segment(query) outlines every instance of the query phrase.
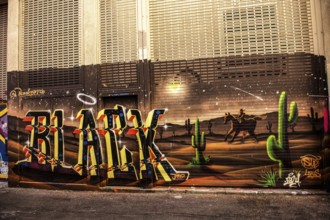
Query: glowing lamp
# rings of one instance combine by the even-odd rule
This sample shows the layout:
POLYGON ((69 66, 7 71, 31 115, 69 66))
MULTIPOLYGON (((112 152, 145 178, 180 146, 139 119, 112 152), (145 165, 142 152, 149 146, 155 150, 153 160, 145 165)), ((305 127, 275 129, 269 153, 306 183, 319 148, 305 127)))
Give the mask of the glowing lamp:
POLYGON ((170 83, 169 86, 169 90, 173 93, 179 93, 181 88, 181 84, 179 83, 178 83, 172 82, 174 83, 170 83))

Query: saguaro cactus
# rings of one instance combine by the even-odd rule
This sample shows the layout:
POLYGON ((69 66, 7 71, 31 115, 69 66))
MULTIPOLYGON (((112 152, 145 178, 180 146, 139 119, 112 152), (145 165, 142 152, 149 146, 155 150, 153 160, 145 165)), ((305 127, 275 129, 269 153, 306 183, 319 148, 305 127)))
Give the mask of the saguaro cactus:
POLYGON ((210 120, 208 124, 208 127, 209 135, 213 134, 212 133, 212 128, 213 124, 211 120, 210 120))
POLYGON ((316 132, 316 126, 318 119, 318 112, 315 112, 315 114, 314 114, 314 110, 312 106, 310 109, 310 114, 307 114, 307 116, 312 126, 312 131, 315 132, 316 132))
POLYGON ((201 133, 200 131, 199 120, 197 116, 195 126, 195 133, 196 134, 192 135, 192 147, 196 149, 196 157, 192 159, 192 164, 199 165, 207 163, 209 160, 209 158, 205 158, 203 155, 203 151, 205 151, 206 146, 206 142, 204 132, 201 133))
POLYGON ((160 126, 158 131, 161 141, 163 139, 163 135, 164 131, 165 130, 163 126, 160 126))
POLYGON ((191 126, 190 121, 189 117, 186 121, 185 119, 185 128, 187 131, 188 135, 191 135, 192 125, 191 126))
POLYGON ((288 123, 290 124, 295 123, 298 117, 298 108, 296 102, 291 102, 290 107, 290 114, 288 118, 287 111, 287 97, 286 92, 282 92, 280 96, 279 102, 278 123, 278 141, 274 135, 269 136, 267 140, 267 152, 270 159, 279 163, 279 178, 282 179, 283 175, 282 169, 288 170, 292 168, 291 157, 288 138, 287 133, 288 123))
POLYGON ((266 129, 268 130, 271 135, 272 131, 272 122, 268 121, 266 125, 266 129))

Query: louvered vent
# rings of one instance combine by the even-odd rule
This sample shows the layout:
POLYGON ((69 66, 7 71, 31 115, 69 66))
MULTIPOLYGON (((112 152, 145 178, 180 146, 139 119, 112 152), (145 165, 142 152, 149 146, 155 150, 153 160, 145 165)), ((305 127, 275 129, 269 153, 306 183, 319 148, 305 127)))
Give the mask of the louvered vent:
POLYGON ((150 38, 151 60, 168 60, 191 59, 213 57, 245 55, 264 54, 305 52, 312 53, 312 28, 310 6, 310 0, 298 0, 294 1, 288 0, 212 0, 208 1, 190 0, 180 0, 182 1, 170 0, 165 1, 159 0, 150 0, 150 38))
POLYGON ((110 0, 100 0, 100 18, 101 35, 100 33, 101 41, 101 63, 108 63, 127 62, 134 61, 138 60, 137 31, 137 5, 136 0, 110 0))
POLYGON ((190 59, 205 57, 214 57, 215 48, 219 48, 220 35, 219 37, 218 10, 217 1, 182 0, 181 1, 171 0, 166 1, 158 0, 150 0, 149 11, 151 54, 151 59, 167 60, 190 59))
POLYGON ((122 63, 106 64, 102 64, 101 67, 101 87, 105 88, 122 87, 127 87, 137 85, 138 81, 137 76, 137 65, 134 61, 129 63, 122 63))
POLYGON ((226 46, 223 52, 229 55, 254 54, 279 53, 279 44, 276 16, 276 8, 274 4, 263 5, 250 7, 245 7, 223 10, 223 22, 221 22, 222 29, 226 32, 221 43, 226 46))
POLYGON ((26 71, 34 70, 33 74, 29 74, 30 87, 52 86, 76 84, 79 80, 79 73, 77 68, 72 68, 79 66, 79 0, 73 0, 59 1, 57 0, 23 0, 23 14, 22 19, 23 31, 22 35, 23 55, 23 70, 26 71), (48 71, 40 71, 46 69, 48 71))
POLYGON ((79 67, 74 67, 74 68, 52 69, 39 69, 35 71, 28 71, 27 70, 29 87, 32 88, 56 87, 72 86, 75 85, 80 84, 79 69, 79 67))
MULTIPOLYGON (((153 63, 154 69, 154 81, 156 85, 171 83, 173 79, 178 79, 180 84, 203 83, 218 83, 223 82, 224 79, 238 79, 242 78, 246 79, 252 77, 262 78, 267 76, 274 77, 288 74, 287 73, 288 57, 281 55, 272 55, 259 56, 238 56, 218 58, 211 58, 191 60, 157 62, 153 63)), ((303 74, 310 74, 310 72, 306 73, 304 66, 294 66, 296 72, 303 74)), ((310 61, 310 55, 299 56, 310 61)), ((309 61, 308 65, 312 65, 309 61)), ((291 65, 289 68, 292 69, 291 65)))
POLYGON ((6 95, 7 87, 7 25, 8 21, 7 17, 8 13, 8 9, 7 5, 0 5, 0 55, 0 98, 5 100, 7 99, 6 95))

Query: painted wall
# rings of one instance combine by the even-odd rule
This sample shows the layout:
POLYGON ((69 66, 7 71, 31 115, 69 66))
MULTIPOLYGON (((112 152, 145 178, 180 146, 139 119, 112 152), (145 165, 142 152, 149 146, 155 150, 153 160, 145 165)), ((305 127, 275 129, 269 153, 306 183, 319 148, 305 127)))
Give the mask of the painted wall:
POLYGON ((8 109, 7 108, 7 103, 3 101, 1 101, 0 104, 0 182, 6 182, 8 178, 8 162, 7 149, 8 129, 7 125, 8 125, 7 113, 8 109))
MULTIPOLYGON (((129 74, 137 76, 135 84, 112 84, 110 78, 105 84, 102 66, 86 66, 79 68, 79 80, 74 86, 48 86, 52 79, 46 70, 37 72, 9 73, 9 138, 8 145, 10 174, 9 179, 10 185, 37 185, 41 187, 97 187, 111 185, 140 186, 172 185, 179 186, 279 187, 284 188, 320 188, 323 184, 322 175, 324 158, 322 141, 325 131, 323 123, 323 107, 326 101, 327 88, 324 71, 324 59, 308 54, 297 54, 293 56, 279 55, 277 59, 281 61, 269 63, 272 69, 278 64, 279 73, 273 70, 268 77, 266 64, 247 64, 238 58, 214 59, 206 60, 206 69, 200 60, 165 62, 145 62, 137 63, 135 68, 131 68, 129 74), (45 86, 37 88, 31 87, 37 79, 45 86), (236 70, 237 74, 230 78, 224 76, 236 70), (212 74, 222 78, 208 79, 212 74), (237 63, 234 67, 228 65, 233 60, 237 63), (253 71, 251 65, 262 67, 253 71), (216 64, 222 66, 221 72, 216 64)), ((56 74, 69 71, 64 69, 52 70, 56 74)), ((262 58, 245 57, 246 60, 257 60, 262 58)), ((53 84, 60 85, 61 79, 57 79, 53 84)), ((124 68, 125 64, 118 64, 124 68)))

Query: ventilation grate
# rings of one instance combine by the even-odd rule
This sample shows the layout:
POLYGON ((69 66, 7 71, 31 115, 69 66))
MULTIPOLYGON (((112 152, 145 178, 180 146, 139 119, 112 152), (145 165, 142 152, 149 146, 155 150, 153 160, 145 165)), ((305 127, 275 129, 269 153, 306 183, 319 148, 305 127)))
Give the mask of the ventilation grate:
POLYGON ((57 0, 24 0, 23 3, 22 23, 23 27, 22 39, 23 51, 23 70, 34 70, 46 68, 71 68, 79 65, 79 0, 73 0, 59 1, 57 0))
POLYGON ((151 59, 160 61, 171 60, 179 60, 231 56, 295 53, 299 52, 312 53, 313 47, 311 13, 311 6, 309 0, 298 0, 294 1, 288 0, 221 0, 200 1, 196 0, 183 0, 179 1, 173 0, 164 1, 160 0, 150 0, 149 12, 150 34, 150 45, 151 59))
POLYGON ((0 98, 4 100, 8 99, 7 98, 6 94, 7 90, 7 36, 8 10, 8 6, 6 5, 0 5, 0 55, 0 98))
POLYGON ((119 0, 100 0, 100 23, 101 31, 100 29, 101 45, 100 44, 101 52, 101 63, 110 63, 138 61, 137 28, 137 5, 136 0, 127 0, 123 1, 119 0))
POLYGON ((174 80, 179 80, 180 84, 203 83, 220 83, 227 79, 254 78, 267 80, 267 77, 276 77, 286 75, 290 73, 305 75, 305 74, 309 75, 312 73, 308 69, 312 64, 310 54, 304 54, 302 53, 295 56, 290 56, 286 54, 278 55, 280 54, 268 55, 256 55, 241 57, 243 56, 236 56, 217 58, 213 58, 189 60, 173 61, 153 62, 154 83, 158 85, 171 83, 174 80))
POLYGON ((137 74, 137 65, 134 61, 129 63, 122 63, 106 64, 102 64, 101 67, 101 80, 100 78, 101 87, 105 88, 122 87, 126 87, 137 85, 138 81, 137 74))
POLYGON ((28 87, 31 88, 37 88, 62 87, 76 85, 80 84, 79 71, 79 66, 74 68, 52 69, 39 69, 35 71, 29 71, 27 72, 28 76, 28 87))

